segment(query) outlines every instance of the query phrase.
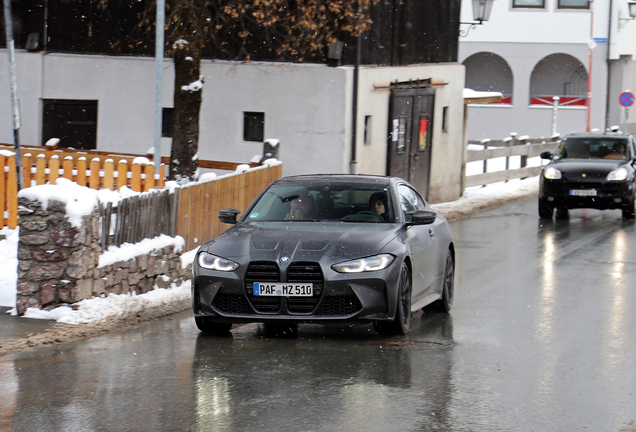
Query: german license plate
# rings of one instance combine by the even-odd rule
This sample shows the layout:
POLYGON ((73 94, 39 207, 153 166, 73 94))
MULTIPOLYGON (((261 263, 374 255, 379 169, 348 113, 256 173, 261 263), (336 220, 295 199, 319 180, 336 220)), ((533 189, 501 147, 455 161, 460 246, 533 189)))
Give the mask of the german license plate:
POLYGON ((253 286, 253 291, 255 296, 277 296, 300 297, 309 297, 313 295, 313 284, 309 283, 302 284, 286 283, 260 283, 256 282, 253 286))
POLYGON ((571 190, 570 193, 571 196, 596 196, 597 194, 597 190, 595 189, 586 189, 582 190, 571 190))

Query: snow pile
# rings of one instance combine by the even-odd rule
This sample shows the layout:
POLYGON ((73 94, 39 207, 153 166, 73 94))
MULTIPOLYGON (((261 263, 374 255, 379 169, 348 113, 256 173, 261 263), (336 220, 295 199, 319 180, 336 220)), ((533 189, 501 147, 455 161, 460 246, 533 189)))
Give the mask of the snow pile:
POLYGON ((479 186, 466 189, 462 197, 456 201, 430 205, 435 211, 445 216, 447 220, 451 221, 461 219, 478 213, 485 210, 499 206, 512 201, 528 198, 534 196, 538 196, 538 191, 539 181, 538 177, 533 177, 521 180, 519 179, 511 180, 506 183, 499 183, 482 187, 479 186))
POLYGON ((41 201, 43 211, 47 209, 50 201, 59 201, 66 204, 67 213, 70 223, 76 227, 81 227, 82 220, 82 216, 89 215, 98 204, 98 191, 78 185, 65 178, 58 178, 55 185, 46 184, 23 189, 19 192, 18 196, 34 201, 41 201))
POLYGON ((63 324, 84 324, 109 319, 115 319, 133 313, 138 313, 146 309, 155 307, 168 306, 177 302, 190 300, 190 281, 178 286, 172 285, 170 289, 157 288, 142 295, 126 294, 110 294, 106 297, 99 297, 80 301, 76 305, 77 311, 67 306, 63 306, 50 311, 43 311, 39 309, 29 308, 23 317, 39 319, 51 319, 63 324))
POLYGON ((0 241, 0 273, 2 277, 0 280, 0 306, 11 307, 15 307, 16 296, 17 274, 17 246, 19 239, 19 229, 12 230, 4 226, 0 231, 0 235, 4 235, 7 239, 0 241))
POLYGON ((137 256, 146 254, 153 250, 157 250, 167 246, 174 246, 175 252, 182 250, 185 244, 185 241, 182 236, 172 237, 163 234, 159 236, 151 239, 145 239, 140 242, 133 244, 129 243, 125 243, 118 247, 110 246, 99 258, 98 268, 107 266, 119 261, 126 261, 137 256))

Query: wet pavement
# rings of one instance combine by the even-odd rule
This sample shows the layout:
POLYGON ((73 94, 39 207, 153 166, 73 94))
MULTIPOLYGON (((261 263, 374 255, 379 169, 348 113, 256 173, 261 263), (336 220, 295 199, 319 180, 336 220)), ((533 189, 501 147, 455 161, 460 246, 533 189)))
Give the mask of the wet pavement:
POLYGON ((0 307, 0 341, 15 339, 24 338, 30 335, 41 333, 51 328, 55 325, 55 321, 49 320, 32 319, 20 317, 16 315, 10 315, 8 312, 13 308, 4 307, 0 307))
POLYGON ((456 300, 450 315, 418 312, 407 337, 379 337, 370 326, 342 327, 303 325, 295 337, 274 337, 255 324, 238 327, 227 337, 209 337, 197 332, 190 311, 125 332, 0 357, 0 429, 10 431, 109 430, 200 431, 335 431, 636 431, 636 262, 636 230, 633 223, 620 220, 620 212, 572 211, 568 220, 540 221, 536 214, 536 199, 502 207, 451 225, 457 248, 456 300))

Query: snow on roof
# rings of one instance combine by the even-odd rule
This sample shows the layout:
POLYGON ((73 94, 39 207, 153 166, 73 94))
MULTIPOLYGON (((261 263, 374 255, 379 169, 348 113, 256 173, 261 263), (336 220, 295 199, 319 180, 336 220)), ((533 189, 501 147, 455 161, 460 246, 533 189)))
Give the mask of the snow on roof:
POLYGON ((503 93, 499 92, 495 92, 477 91, 467 88, 463 88, 463 95, 464 99, 484 98, 499 97, 503 97, 503 93))

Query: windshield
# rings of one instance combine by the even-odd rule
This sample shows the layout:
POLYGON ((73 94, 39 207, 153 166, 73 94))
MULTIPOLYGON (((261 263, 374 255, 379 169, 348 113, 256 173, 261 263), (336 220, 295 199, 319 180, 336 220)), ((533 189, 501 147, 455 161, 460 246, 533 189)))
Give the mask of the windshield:
POLYGON ((274 185, 267 190, 252 209, 247 217, 246 221, 288 221, 292 222, 315 221, 334 221, 353 222, 386 223, 394 221, 394 211, 390 192, 387 185, 369 184, 335 183, 325 181, 302 184, 299 182, 274 185))
POLYGON ((564 139, 559 146, 554 158, 569 159, 610 159, 627 160, 630 156, 627 142, 624 138, 606 137, 575 137, 564 139))

